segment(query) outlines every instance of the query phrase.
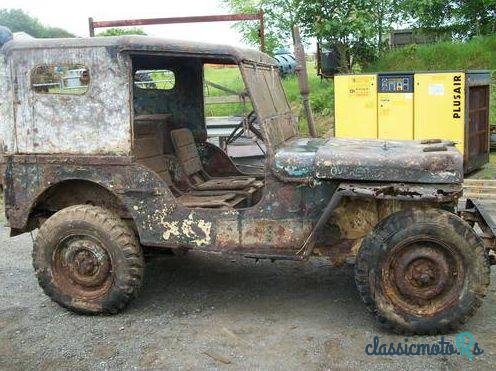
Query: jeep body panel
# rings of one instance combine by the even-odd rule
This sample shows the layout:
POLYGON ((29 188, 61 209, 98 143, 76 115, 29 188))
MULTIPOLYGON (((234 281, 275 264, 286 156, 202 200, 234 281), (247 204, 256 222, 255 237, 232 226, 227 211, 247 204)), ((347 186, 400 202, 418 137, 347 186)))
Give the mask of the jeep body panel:
MULTIPOLYGON (((11 229, 22 231, 33 229, 28 224, 30 215, 51 188, 68 181, 83 181, 96 184, 117 196, 122 208, 121 216, 133 221, 142 244, 147 246, 166 247, 183 247, 213 252, 239 253, 247 255, 282 257, 295 256, 322 214, 322 205, 326 205, 337 191, 343 193, 343 199, 330 216, 328 226, 316 235, 316 244, 319 254, 329 256, 335 263, 353 255, 360 241, 382 217, 406 207, 430 207, 434 204, 449 204, 461 194, 461 185, 418 185, 367 183, 345 183, 322 181, 310 187, 282 181, 268 174, 262 200, 253 207, 233 210, 195 209, 187 208, 178 203, 161 178, 154 172, 124 156, 13 155, 7 157, 6 211, 11 229)), ((76 197, 74 188, 67 197, 76 197)))
POLYGON ((326 139, 293 138, 287 141, 276 151, 273 171, 281 176, 289 179, 312 178, 351 181, 372 181, 438 184, 461 183, 463 179, 463 160, 462 156, 451 143, 441 143, 423 144, 417 141, 393 141, 389 140, 332 138, 326 139))
POLYGON ((5 45, 10 67, 15 80, 14 103, 15 142, 8 146, 8 152, 21 153, 54 154, 58 153, 73 154, 128 155, 131 149, 130 110, 129 104, 124 104, 130 101, 128 72, 130 67, 128 59, 120 53, 113 55, 104 47, 96 47, 89 49, 78 47, 68 47, 64 49, 52 49, 26 48, 21 50, 7 47, 16 40, 5 45), (42 65, 57 65, 61 63, 79 65, 84 65, 90 72, 91 83, 86 93, 79 95, 57 94, 43 94, 35 92, 31 87, 31 74, 36 67, 42 65))
POLYGON ((30 215, 50 188, 64 182, 78 180, 97 184, 117 196, 123 207, 123 217, 133 219, 142 244, 149 246, 166 247, 184 247, 215 251, 293 255, 307 236, 321 213, 321 205, 327 203, 337 187, 338 183, 324 183, 315 188, 296 187, 292 184, 280 182, 269 176, 262 200, 253 207, 236 210, 191 209, 178 204, 167 186, 159 176, 145 167, 133 162, 129 156, 89 156, 39 155, 16 155, 7 157, 6 212, 11 229, 23 231, 33 229, 27 225, 30 215))
POLYGON ((11 77, 11 72, 10 65, 4 53, 0 53, 0 116, 1 120, 0 127, 0 155, 8 150, 12 151, 15 143, 14 128, 14 110, 13 87, 13 80, 11 77))

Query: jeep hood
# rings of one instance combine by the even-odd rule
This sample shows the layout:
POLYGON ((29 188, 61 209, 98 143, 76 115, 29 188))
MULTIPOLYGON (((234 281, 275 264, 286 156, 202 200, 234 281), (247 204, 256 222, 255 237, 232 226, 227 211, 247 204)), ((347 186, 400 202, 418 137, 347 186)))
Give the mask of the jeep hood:
POLYGON ((452 142, 440 142, 427 144, 417 141, 395 141, 391 140, 332 138, 327 139, 313 138, 292 138, 279 147, 275 154, 272 168, 275 174, 281 177, 290 179, 313 178, 337 180, 369 181, 419 183, 461 183, 463 179, 463 158, 452 142))

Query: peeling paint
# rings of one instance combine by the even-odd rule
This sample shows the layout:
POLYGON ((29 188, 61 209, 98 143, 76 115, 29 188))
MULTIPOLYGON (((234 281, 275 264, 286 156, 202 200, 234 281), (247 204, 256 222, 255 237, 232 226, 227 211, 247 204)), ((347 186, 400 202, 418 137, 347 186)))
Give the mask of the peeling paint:
POLYGON ((211 240, 211 232, 212 222, 201 219, 194 218, 194 213, 190 213, 187 219, 180 221, 163 221, 162 224, 165 229, 163 236, 164 240, 168 241, 172 236, 179 237, 185 237, 188 242, 197 246, 202 246, 209 245, 211 240))

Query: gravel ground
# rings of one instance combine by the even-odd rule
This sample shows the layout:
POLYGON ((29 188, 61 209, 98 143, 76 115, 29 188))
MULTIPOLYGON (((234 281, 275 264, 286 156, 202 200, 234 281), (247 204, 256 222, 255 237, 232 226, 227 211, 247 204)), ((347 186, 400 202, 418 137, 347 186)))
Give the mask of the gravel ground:
MULTIPOLYGON (((371 343, 375 335, 380 336, 382 342, 404 342, 404 337, 392 335, 381 330, 362 304, 354 286, 352 268, 331 268, 322 260, 312 260, 308 263, 255 261, 251 260, 190 253, 184 257, 159 256, 148 262, 143 293, 124 313, 114 316, 79 316, 62 309, 48 299, 37 285, 31 265, 32 240, 29 234, 10 239, 6 228, 0 228, 0 369, 53 369, 68 368, 87 369, 176 368, 195 369, 202 368, 323 369, 331 367, 381 369, 395 368, 412 369, 457 369, 472 366, 483 369, 493 368, 496 361, 496 284, 492 284, 485 303, 475 316, 462 330, 472 332, 484 353, 471 362, 459 356, 367 356, 364 351, 366 344, 371 343)), ((434 343, 440 337, 413 337, 408 342, 434 343)), ((445 339, 453 341, 456 334, 447 334, 445 339)), ((496 283, 496 270, 493 266, 492 279, 496 283)))

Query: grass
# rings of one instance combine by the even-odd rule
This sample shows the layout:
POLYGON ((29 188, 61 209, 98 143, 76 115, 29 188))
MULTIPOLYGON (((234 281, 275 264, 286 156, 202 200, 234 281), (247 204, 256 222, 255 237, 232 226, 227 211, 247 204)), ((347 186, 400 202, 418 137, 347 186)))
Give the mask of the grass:
MULTIPOLYGON (((320 135, 324 135, 328 136, 332 130, 334 121, 334 85, 332 80, 328 79, 321 79, 317 74, 314 62, 308 62, 307 65, 310 93, 310 101, 316 124, 317 131, 320 135)), ((298 80, 296 75, 292 75, 283 79, 283 85, 292 108, 293 113, 299 117, 299 126, 302 133, 307 134, 308 130, 300 95, 298 84, 298 80)))
POLYGON ((488 36, 484 37, 478 37, 466 42, 441 42, 433 44, 421 45, 413 45, 393 50, 385 54, 375 63, 367 69, 371 71, 432 70, 467 69, 496 69, 496 36, 488 36))
POLYGON ((477 37, 467 42, 441 42, 433 44, 419 46, 413 45, 391 51, 382 56, 378 61, 367 68, 368 71, 389 71, 428 70, 479 69, 488 69, 492 71, 492 78, 490 112, 490 123, 496 126, 496 35, 491 36, 477 37))
MULTIPOLYGON (((206 81, 212 82, 239 93, 243 92, 245 89, 244 83, 238 66, 223 66, 207 65, 205 68, 205 73, 204 77, 206 81)), ((252 110, 251 104, 244 105, 240 103, 230 103, 228 104, 210 104, 205 106, 205 112, 206 116, 239 116, 248 113, 252 110)), ((205 96, 228 96, 233 94, 208 85, 204 89, 205 96)))
POLYGON ((483 168, 469 175, 470 178, 479 179, 496 179, 496 152, 491 152, 489 156, 489 163, 485 165, 484 166, 483 168))
MULTIPOLYGON (((313 63, 308 63, 309 84, 311 93, 310 102, 315 115, 316 124, 319 134, 324 135, 328 132, 333 122, 333 85, 331 80, 322 80, 317 76, 315 67, 313 63)), ((240 92, 244 90, 244 84, 239 70, 236 66, 232 67, 219 67, 210 65, 205 67, 205 80, 216 83, 235 91, 240 92)), ((308 132, 302 106, 296 74, 283 78, 283 85, 292 108, 293 113, 299 117, 300 127, 303 134, 308 132)), ((245 107, 241 104, 212 104, 206 105, 205 112, 207 116, 227 116, 240 115, 251 110, 250 104, 245 107)), ((224 96, 233 94, 208 86, 205 90, 205 95, 210 96, 224 96)))

